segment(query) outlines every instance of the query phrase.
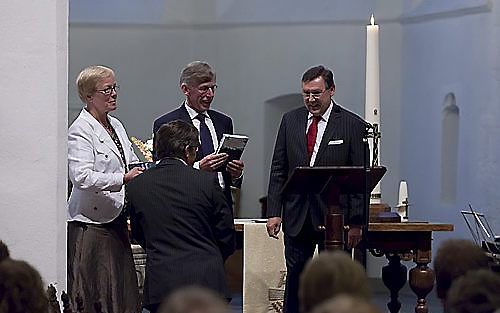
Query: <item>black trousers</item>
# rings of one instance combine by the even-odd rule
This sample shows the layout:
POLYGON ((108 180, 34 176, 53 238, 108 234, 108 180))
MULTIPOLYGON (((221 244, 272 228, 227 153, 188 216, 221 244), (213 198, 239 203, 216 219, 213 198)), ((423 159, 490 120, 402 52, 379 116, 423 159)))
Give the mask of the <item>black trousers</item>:
POLYGON ((324 251, 324 232, 320 232, 314 229, 310 217, 308 217, 305 222, 300 233, 294 237, 289 236, 286 234, 284 235, 285 255, 287 274, 285 289, 284 306, 284 313, 299 313, 299 302, 298 298, 299 280, 300 276, 308 260, 311 259, 317 245, 319 251, 324 251))

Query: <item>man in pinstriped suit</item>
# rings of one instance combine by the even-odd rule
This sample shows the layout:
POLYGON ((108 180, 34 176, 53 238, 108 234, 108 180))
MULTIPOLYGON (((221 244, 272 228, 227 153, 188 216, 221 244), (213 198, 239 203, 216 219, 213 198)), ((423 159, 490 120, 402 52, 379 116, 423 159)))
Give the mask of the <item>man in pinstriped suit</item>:
MULTIPOLYGON (((288 112, 283 116, 276 141, 271 167, 267 204, 267 229, 269 236, 276 237, 283 222, 287 276, 284 309, 285 313, 294 313, 299 311, 298 296, 299 277, 306 263, 312 256, 317 244, 320 251, 324 249, 324 233, 317 228, 324 224, 326 206, 319 194, 282 194, 281 190, 294 168, 300 166, 338 166, 363 165, 363 159, 367 157, 366 145, 363 141, 366 124, 360 117, 336 104, 332 99, 335 92, 335 85, 332 71, 322 66, 316 66, 307 70, 302 76, 302 93, 305 106, 288 112)), ((340 203, 345 215, 346 224, 350 226, 347 238, 347 247, 354 247, 360 242, 363 217, 363 195, 341 195, 340 203)))
POLYGON ((199 147, 198 132, 194 126, 185 121, 177 120, 161 126, 156 135, 155 145, 159 163, 143 173, 142 179, 135 179, 128 184, 127 188, 130 206, 132 234, 146 251, 147 257, 143 304, 150 312, 155 313, 164 297, 180 287, 191 285, 196 285, 213 290, 226 298, 230 298, 225 279, 224 262, 234 251, 235 245, 233 216, 215 173, 197 170, 192 167, 199 147))

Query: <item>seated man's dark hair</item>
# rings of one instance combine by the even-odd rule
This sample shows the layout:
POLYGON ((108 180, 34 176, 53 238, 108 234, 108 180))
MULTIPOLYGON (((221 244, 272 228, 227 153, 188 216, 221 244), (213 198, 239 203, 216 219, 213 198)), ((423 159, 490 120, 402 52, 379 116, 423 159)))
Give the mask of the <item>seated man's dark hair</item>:
POLYGON ((182 159, 185 159, 185 147, 199 147, 198 131, 193 125, 181 120, 176 120, 161 126, 157 132, 155 138, 155 150, 159 159, 167 157, 174 157, 182 159))

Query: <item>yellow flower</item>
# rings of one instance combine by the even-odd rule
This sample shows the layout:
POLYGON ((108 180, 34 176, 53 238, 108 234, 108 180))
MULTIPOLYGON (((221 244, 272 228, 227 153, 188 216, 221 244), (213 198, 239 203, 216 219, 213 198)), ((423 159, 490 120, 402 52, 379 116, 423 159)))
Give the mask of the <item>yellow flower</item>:
POLYGON ((131 141, 139 150, 147 162, 152 162, 153 160, 152 155, 153 143, 152 145, 153 140, 151 139, 150 139, 145 142, 143 142, 135 137, 130 137, 131 141))

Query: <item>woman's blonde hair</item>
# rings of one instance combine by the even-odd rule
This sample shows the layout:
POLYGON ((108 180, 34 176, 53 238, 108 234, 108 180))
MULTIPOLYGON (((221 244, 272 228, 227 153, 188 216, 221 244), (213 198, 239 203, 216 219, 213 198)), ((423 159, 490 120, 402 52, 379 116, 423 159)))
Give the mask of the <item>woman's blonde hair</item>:
POLYGON ((80 72, 76 80, 76 83, 80 99, 86 104, 86 97, 96 91, 96 87, 99 82, 104 79, 114 76, 114 71, 110 68, 105 66, 99 65, 94 65, 85 68, 80 72))

